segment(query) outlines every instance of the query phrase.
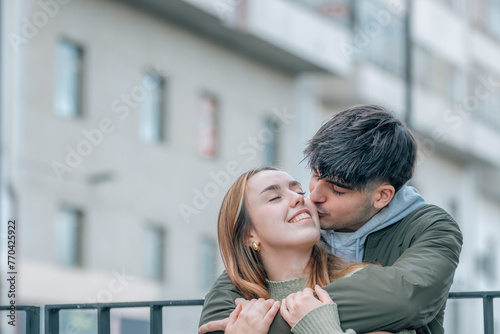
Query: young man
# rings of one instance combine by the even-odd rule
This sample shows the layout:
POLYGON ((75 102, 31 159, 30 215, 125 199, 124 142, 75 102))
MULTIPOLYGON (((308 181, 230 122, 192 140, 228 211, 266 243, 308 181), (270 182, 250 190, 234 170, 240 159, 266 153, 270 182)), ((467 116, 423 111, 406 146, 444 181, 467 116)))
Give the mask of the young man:
MULTIPOLYGON (((305 150, 305 158, 313 172, 310 183, 310 198, 315 204, 319 213, 323 239, 335 254, 349 261, 379 262, 383 267, 370 265, 347 279, 337 280, 324 288, 337 303, 342 327, 354 329, 358 334, 376 330, 398 331, 404 329, 417 329, 417 333, 442 334, 444 310, 448 294, 458 262, 462 243, 462 236, 457 224, 445 211, 435 205, 428 205, 415 189, 404 185, 412 177, 417 152, 415 140, 410 131, 397 119, 381 107, 372 105, 360 105, 341 112, 322 125, 305 150)), ((206 296, 206 305, 201 314, 200 325, 227 318, 235 307, 234 299, 242 297, 224 272, 206 296)), ((270 329, 270 333, 289 333, 289 329, 278 313, 270 329)), ((202 327, 201 332, 224 329, 224 321, 202 327)))

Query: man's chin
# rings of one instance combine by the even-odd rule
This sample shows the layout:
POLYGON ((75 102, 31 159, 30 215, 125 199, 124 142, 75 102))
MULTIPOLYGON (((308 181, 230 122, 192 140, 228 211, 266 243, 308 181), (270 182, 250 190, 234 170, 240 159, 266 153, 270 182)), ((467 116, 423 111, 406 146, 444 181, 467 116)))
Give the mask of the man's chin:
POLYGON ((324 218, 320 218, 320 228, 323 230, 329 230, 334 229, 333 225, 335 225, 331 221, 326 218, 328 217, 322 217, 324 218))

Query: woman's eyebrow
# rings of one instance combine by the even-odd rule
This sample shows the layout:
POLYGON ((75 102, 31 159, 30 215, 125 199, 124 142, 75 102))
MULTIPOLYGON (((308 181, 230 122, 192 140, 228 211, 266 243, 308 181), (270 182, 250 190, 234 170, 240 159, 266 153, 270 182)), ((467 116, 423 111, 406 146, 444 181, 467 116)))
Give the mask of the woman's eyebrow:
POLYGON ((276 184, 272 184, 274 185, 271 185, 265 188, 260 194, 261 194, 267 191, 272 190, 279 190, 280 188, 280 186, 276 184))
MULTIPOLYGON (((263 190, 259 195, 267 191, 272 190, 279 190, 281 187, 277 184, 272 184, 274 185, 270 185, 263 190)), ((289 188, 291 188, 298 185, 299 186, 301 186, 300 182, 296 181, 297 180, 293 180, 289 182, 289 188)))

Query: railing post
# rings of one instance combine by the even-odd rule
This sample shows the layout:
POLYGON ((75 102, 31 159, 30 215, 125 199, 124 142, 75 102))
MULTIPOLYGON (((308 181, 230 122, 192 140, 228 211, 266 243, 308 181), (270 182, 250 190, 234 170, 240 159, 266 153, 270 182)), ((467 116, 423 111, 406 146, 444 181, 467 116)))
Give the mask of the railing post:
POLYGON ((162 306, 154 305, 150 307, 150 334, 162 334, 162 306))
POLYGON ((45 334, 59 334, 59 309, 55 308, 55 310, 48 306, 46 306, 45 309, 45 334))
POLYGON ((98 307, 98 321, 97 325, 98 329, 98 334, 110 334, 110 308, 108 307, 98 307))
POLYGON ((493 297, 488 295, 484 295, 486 296, 483 296, 483 304, 484 324, 484 328, 485 334, 494 334, 494 322, 493 301, 493 297))
POLYGON ((29 334, 40 334, 40 308, 38 307, 30 306, 25 310, 26 314, 26 333, 29 334))

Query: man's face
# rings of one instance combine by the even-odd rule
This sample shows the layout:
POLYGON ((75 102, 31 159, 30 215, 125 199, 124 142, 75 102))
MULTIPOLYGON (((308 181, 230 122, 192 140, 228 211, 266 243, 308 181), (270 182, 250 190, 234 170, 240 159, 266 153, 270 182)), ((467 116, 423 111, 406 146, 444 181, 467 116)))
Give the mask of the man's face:
POLYGON ((318 210, 321 228, 327 230, 333 230, 341 232, 353 232, 357 230, 379 211, 374 208, 372 198, 373 192, 367 189, 363 191, 357 191, 339 187, 326 178, 320 180, 317 174, 312 174, 309 185, 310 195, 310 199, 315 205, 318 210))

